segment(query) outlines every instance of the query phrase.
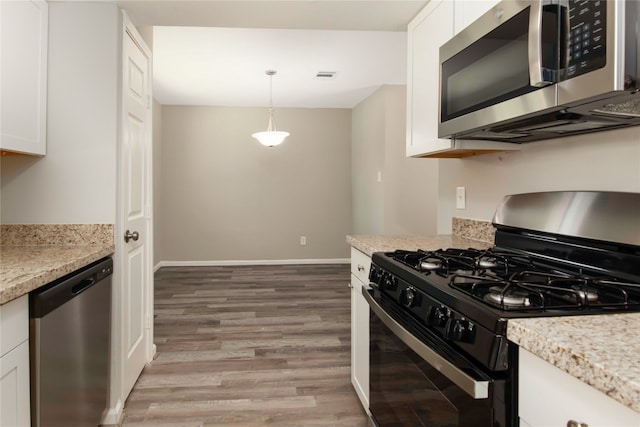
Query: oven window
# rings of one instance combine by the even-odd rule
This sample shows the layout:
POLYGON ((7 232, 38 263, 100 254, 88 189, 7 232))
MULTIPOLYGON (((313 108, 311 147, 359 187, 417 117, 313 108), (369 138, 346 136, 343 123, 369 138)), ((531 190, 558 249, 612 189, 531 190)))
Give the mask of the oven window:
POLYGON ((455 427, 490 427, 496 425, 505 425, 500 423, 493 423, 493 410, 504 410, 504 408, 494 408, 494 400, 491 396, 485 399, 473 399, 433 367, 426 362, 398 338, 375 314, 371 311, 370 326, 370 410, 376 423, 380 426, 389 426, 400 427, 404 426, 455 427))

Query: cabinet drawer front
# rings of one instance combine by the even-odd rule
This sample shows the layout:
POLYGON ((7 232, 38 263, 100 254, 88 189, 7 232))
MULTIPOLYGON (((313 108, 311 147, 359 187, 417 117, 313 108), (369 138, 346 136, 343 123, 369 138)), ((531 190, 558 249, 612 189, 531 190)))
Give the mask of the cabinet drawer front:
POLYGON ((29 330, 28 329, 29 322, 28 313, 28 294, 0 306, 0 356, 4 355, 16 347, 21 343, 28 339, 29 330))
POLYGON ((352 274, 358 278, 364 285, 369 283, 368 277, 371 263, 371 258, 358 250, 351 247, 351 270, 352 274))

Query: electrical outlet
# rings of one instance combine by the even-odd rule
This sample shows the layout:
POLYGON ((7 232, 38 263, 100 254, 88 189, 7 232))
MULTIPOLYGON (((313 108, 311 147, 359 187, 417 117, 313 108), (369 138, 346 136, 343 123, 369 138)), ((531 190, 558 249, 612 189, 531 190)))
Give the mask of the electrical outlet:
POLYGON ((466 209, 466 192, 465 187, 457 187, 456 190, 456 208, 459 209, 466 209))
POLYGON ((306 245, 307 243, 307 237, 305 236, 300 236, 300 245, 306 245))

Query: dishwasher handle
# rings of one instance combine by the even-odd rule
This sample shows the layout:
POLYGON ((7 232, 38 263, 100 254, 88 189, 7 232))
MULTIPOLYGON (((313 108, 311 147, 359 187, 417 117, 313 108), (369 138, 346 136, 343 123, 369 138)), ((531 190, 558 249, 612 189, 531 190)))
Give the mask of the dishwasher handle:
POLYGON ((88 265, 31 292, 30 295, 30 318, 41 318, 93 286, 97 285, 103 280, 112 275, 113 271, 113 261, 109 256, 88 265))
POLYGON ((71 290, 72 294, 76 295, 89 288, 95 284, 96 282, 96 278, 94 277, 88 277, 90 278, 86 278, 80 282, 80 284, 73 286, 71 290))

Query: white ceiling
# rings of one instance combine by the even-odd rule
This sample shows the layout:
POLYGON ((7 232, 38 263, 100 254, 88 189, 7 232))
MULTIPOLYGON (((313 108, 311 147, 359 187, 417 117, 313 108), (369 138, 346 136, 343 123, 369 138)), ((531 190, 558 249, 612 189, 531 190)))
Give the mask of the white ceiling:
POLYGON ((428 1, 308 0, 273 1, 122 1, 118 2, 137 26, 154 26, 154 97, 162 104, 189 105, 266 106, 269 101, 269 78, 263 73, 268 69, 278 70, 273 78, 273 98, 275 107, 318 108, 352 108, 384 84, 406 84, 406 25, 428 1), (336 71, 336 76, 328 81, 315 78, 318 71, 336 71))

